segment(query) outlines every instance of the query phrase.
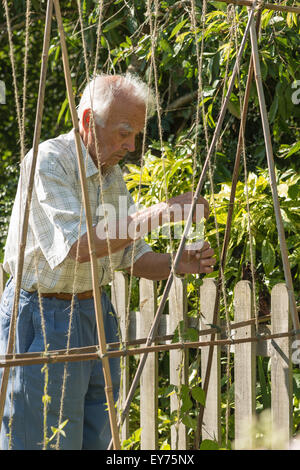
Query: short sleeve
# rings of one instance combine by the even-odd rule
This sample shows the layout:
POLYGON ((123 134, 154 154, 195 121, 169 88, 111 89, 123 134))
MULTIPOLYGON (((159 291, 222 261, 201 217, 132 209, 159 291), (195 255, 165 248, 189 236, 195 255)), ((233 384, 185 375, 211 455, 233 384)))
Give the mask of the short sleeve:
POLYGON ((152 251, 151 247, 142 239, 140 240, 139 240, 127 247, 124 251, 123 257, 119 268, 121 269, 125 269, 131 267, 131 265, 135 263, 141 256, 148 252, 152 251))
POLYGON ((86 224, 83 210, 81 225, 80 224, 81 204, 79 195, 76 191, 76 187, 74 175, 70 174, 59 161, 65 156, 58 151, 52 150, 39 152, 37 165, 34 182, 30 215, 30 223, 35 237, 43 254, 52 270, 62 263, 67 256, 72 245, 78 240, 79 236, 86 232, 86 224), (79 226, 81 229, 79 234, 79 226))

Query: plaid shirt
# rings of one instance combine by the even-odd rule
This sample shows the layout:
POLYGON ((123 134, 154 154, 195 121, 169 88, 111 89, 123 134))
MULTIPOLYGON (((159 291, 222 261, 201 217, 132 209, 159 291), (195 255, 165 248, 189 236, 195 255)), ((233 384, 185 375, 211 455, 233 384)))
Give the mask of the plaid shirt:
MULTIPOLYGON (((82 201, 82 195, 75 143, 74 130, 68 133, 40 144, 39 149, 31 204, 22 280, 22 289, 29 291, 35 291, 39 288, 41 292, 83 292, 92 289, 91 262, 77 263, 68 256, 71 246, 87 231, 85 213, 82 201)), ((116 165, 110 168, 102 177, 103 200, 100 191, 99 172, 81 140, 85 162, 88 191, 92 216, 92 224, 96 225, 103 215, 99 214, 103 202, 114 206, 118 218, 120 214, 119 196, 127 201, 127 209, 133 205, 133 201, 124 181, 120 167, 116 165)), ((17 265, 17 256, 20 237, 21 223, 25 204, 28 178, 33 154, 31 150, 22 161, 19 184, 10 222, 3 265, 6 272, 15 277, 17 265)), ((133 245, 111 255, 111 263, 108 256, 97 259, 100 285, 108 284, 111 280, 111 270, 124 269, 131 266, 133 245)), ((135 242, 133 263, 144 254, 152 250, 143 239, 135 242)))

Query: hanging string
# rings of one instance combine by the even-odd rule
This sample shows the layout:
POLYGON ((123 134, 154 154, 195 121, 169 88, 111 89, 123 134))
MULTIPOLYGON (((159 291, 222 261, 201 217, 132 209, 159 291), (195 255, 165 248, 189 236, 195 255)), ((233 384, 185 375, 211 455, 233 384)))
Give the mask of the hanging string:
MULTIPOLYGON (((256 278, 254 263, 253 247, 252 226, 250 206, 249 198, 248 175, 247 168, 246 151, 244 129, 243 127, 241 136, 242 140, 242 150, 244 169, 245 190, 246 196, 247 218, 247 225, 249 245, 250 262, 252 291, 253 301, 253 305, 255 320, 255 326, 256 334, 259 334, 258 314, 256 300, 256 287, 255 276, 256 278)), ((239 67, 238 69, 238 82, 239 92, 240 110, 242 110, 242 96, 240 84, 239 67)), ((235 38, 236 50, 238 47, 238 29, 235 24, 235 38)))
MULTIPOLYGON (((194 157, 193 168, 193 190, 194 192, 195 180, 196 161, 198 150, 198 133, 200 122, 200 107, 201 105, 203 128, 204 128, 206 144, 206 151, 208 151, 208 140, 203 93, 203 83, 202 76, 205 39, 206 22, 207 2, 206 0, 203 1, 201 15, 201 49, 199 52, 199 43, 197 31, 196 11, 195 0, 191 0, 191 10, 189 10, 189 15, 191 19, 192 30, 193 30, 195 37, 195 41, 198 71, 198 80, 197 103, 195 125, 196 128, 194 157)), ((201 381, 199 373, 200 369, 200 349, 197 349, 196 359, 197 369, 197 380, 201 381)), ((200 319, 201 313, 200 284, 198 290, 198 313, 200 319)))
MULTIPOLYGON (((7 0, 3 0, 4 7, 9 41, 9 52, 12 69, 14 90, 15 104, 18 124, 20 139, 20 160, 22 161, 25 155, 25 144, 24 140, 25 136, 25 121, 26 99, 27 77, 28 54, 29 44, 30 5, 30 0, 27 0, 26 5, 25 43, 25 52, 23 64, 24 73, 23 74, 23 107, 21 112, 19 100, 19 95, 17 83, 16 72, 15 58, 9 10, 7 0)), ((13 408, 14 386, 14 372, 12 369, 11 374, 11 387, 10 402, 11 400, 10 412, 8 440, 8 448, 11 449, 12 445, 13 408)), ((12 330, 14 331, 13 338, 13 354, 15 354, 15 330, 16 326, 14 320, 12 320, 12 330)), ((18 247, 20 242, 20 230, 18 230, 18 247)), ((20 203, 19 210, 22 206, 22 197, 20 197, 20 203)), ((20 176, 21 180, 22 185, 22 176, 20 176)))
MULTIPOLYGON (((197 30, 196 17, 196 11, 195 0, 191 0, 191 10, 189 13, 191 20, 192 30, 195 37, 195 41, 196 53, 198 69, 198 78, 197 103, 196 108, 195 127, 196 131, 194 145, 193 174, 193 180, 192 187, 194 192, 195 182, 196 165, 198 150, 198 137, 200 121, 200 103, 202 103, 202 110, 204 106, 203 99, 202 66, 203 68, 204 43, 204 39, 205 21, 207 6, 207 2, 208 1, 204 0, 202 6, 202 12, 201 16, 202 20, 202 24, 201 51, 199 51, 199 43, 197 30)), ((201 163, 201 154, 199 154, 199 163, 201 163)))
POLYGON ((27 78, 28 62, 29 40, 29 34, 30 16, 31 0, 27 0, 26 11, 25 37, 24 66, 23 90, 23 105, 21 119, 22 138, 23 142, 23 154, 25 155, 26 152, 25 147, 25 124, 26 108, 27 86, 27 78))
MULTIPOLYGON (((3 0, 4 7, 8 34, 9 44, 9 53, 11 62, 13 79, 14 90, 15 98, 15 102, 17 118, 20 137, 21 155, 21 162, 24 157, 24 148, 23 129, 22 122, 20 105, 19 100, 19 95, 17 83, 16 72, 16 68, 15 61, 11 26, 8 5, 7 0, 3 0)), ((29 42, 27 36, 25 42, 29 42)), ((27 34, 28 36, 28 29, 27 34)))
MULTIPOLYGON (((44 380, 43 399, 42 397, 43 405, 43 450, 47 450, 48 440, 48 433, 47 418, 48 408, 51 398, 48 394, 49 372, 48 364, 44 364, 41 370, 44 375, 44 380)), ((48 352, 48 348, 46 330, 44 313, 41 292, 38 269, 36 247, 37 249, 38 245, 33 248, 34 258, 34 264, 37 286, 38 299, 41 325, 42 334, 44 346, 44 353, 47 354, 48 352)), ((35 239, 34 235, 31 237, 35 239)))
MULTIPOLYGON (((99 0, 99 14, 97 30, 96 37, 97 38, 96 43, 96 48, 94 66, 93 75, 95 76, 97 71, 98 61, 100 46, 101 37, 102 33, 102 29, 103 11, 103 0, 99 0)), ((81 33, 83 36, 83 32, 81 27, 81 33)))
MULTIPOLYGON (((70 349, 71 331, 73 320, 73 316, 75 300, 75 293, 77 290, 77 281, 79 261, 78 262, 79 256, 80 241, 76 248, 76 254, 74 268, 74 278, 72 292, 72 297, 70 305, 69 322, 68 330, 67 335, 67 339, 66 350, 69 351, 70 349)), ((58 424, 58 430, 61 426, 63 421, 63 415, 64 405, 66 393, 67 377, 68 377, 67 372, 68 363, 66 362, 64 365, 62 384, 59 415, 58 424)), ((80 217, 78 231, 78 240, 80 240, 81 234, 82 223, 83 215, 83 197, 81 198, 80 217)), ((57 433, 55 448, 57 450, 59 450, 60 441, 60 437, 61 433, 57 433)), ((87 165, 87 155, 85 161, 87 165)))
MULTIPOLYGON (((229 343, 226 348, 226 401, 225 424, 225 439, 226 447, 228 447, 229 437, 229 428, 230 406, 230 396, 231 380, 230 357, 230 349, 231 345, 229 343)), ((233 43, 234 27, 234 21, 233 23, 230 21, 232 16, 232 9, 233 11, 233 16, 235 16, 234 11, 230 4, 227 8, 227 17, 231 25, 230 31, 229 48, 226 66, 223 91, 222 102, 224 101, 225 97, 225 87, 227 82, 229 69, 229 58, 233 43)), ((220 263, 221 269, 222 287, 225 310, 226 324, 226 334, 228 339, 231 338, 231 324, 227 305, 227 301, 225 285, 224 272, 223 267, 220 263)), ((236 49, 236 57, 237 55, 238 49, 236 49)))
MULTIPOLYGON (((149 19, 150 30, 151 40, 151 60, 153 68, 154 76, 154 84, 156 104, 156 109, 158 121, 158 125, 159 137, 162 153, 162 164, 164 177, 163 181, 166 201, 167 202, 168 218, 170 221, 170 211, 168 203, 169 200, 167 183, 166 178, 165 155, 165 151, 163 141, 163 134, 161 117, 161 113, 160 96, 158 86, 158 76, 156 60, 156 49, 158 33, 158 20, 159 7, 158 0, 154 0, 154 16, 155 20, 153 25, 151 6, 151 0, 147 0, 147 15, 149 19)), ((169 229, 170 251, 171 261, 173 267, 173 242, 170 224, 168 224, 169 229)))

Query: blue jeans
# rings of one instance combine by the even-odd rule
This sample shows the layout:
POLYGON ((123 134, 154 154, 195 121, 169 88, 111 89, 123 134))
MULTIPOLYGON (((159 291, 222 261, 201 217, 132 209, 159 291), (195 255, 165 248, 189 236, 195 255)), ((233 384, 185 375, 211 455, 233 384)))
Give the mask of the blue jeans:
MULTIPOLYGON (((42 371, 43 365, 20 366, 11 369, 7 392, 0 442, 1 449, 42 450, 45 439, 53 437, 53 427, 58 428, 61 400, 61 395, 65 363, 48 364, 48 384, 45 390, 45 371, 42 371), (47 394, 51 398, 46 415, 46 427, 44 423, 44 411, 43 397, 47 394), (11 417, 11 426, 8 424, 11 417)), ((111 439, 110 428, 104 387, 105 387, 101 361, 93 361, 71 362, 67 364, 67 376, 61 423, 67 420, 67 424, 63 428, 65 435, 60 434, 59 449, 66 450, 91 449, 95 450, 106 449, 111 439)), ((39 302, 37 293, 31 293, 21 290, 16 335, 16 353, 44 351, 44 345, 39 302)), ((67 345, 67 334, 69 326, 70 302, 53 298, 42 298, 43 310, 48 350, 66 349, 67 345)), ((75 297, 71 330, 70 348, 99 344, 97 332, 93 299, 79 300, 75 297)), ((11 278, 7 283, 0 304, 0 354, 5 354, 14 299, 14 283, 11 278)), ((102 293, 102 301, 103 317, 107 342, 117 341, 117 322, 114 309, 106 294, 102 293)), ((116 400, 119 387, 120 374, 119 359, 110 359, 111 376, 116 400)), ((47 450, 55 446, 56 436, 47 444, 47 450)), ((0 378, 4 370, 0 369, 0 378)))

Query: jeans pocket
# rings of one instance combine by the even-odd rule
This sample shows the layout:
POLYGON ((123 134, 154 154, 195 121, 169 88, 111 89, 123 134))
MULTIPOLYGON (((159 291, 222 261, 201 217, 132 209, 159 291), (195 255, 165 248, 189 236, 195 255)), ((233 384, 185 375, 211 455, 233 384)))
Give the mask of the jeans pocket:
POLYGON ((13 302, 13 298, 11 299, 7 291, 5 290, 1 298, 0 307, 0 316, 6 319, 10 320, 12 314, 13 302))

